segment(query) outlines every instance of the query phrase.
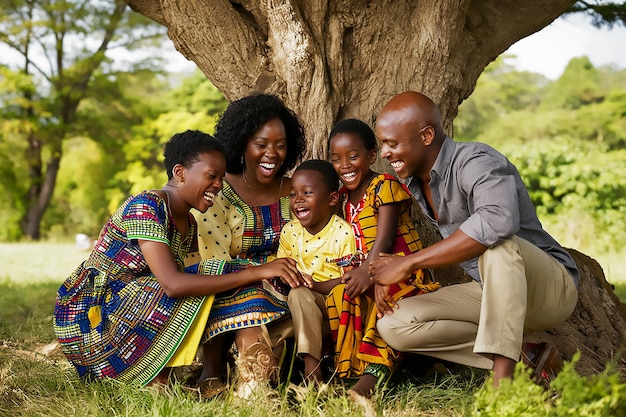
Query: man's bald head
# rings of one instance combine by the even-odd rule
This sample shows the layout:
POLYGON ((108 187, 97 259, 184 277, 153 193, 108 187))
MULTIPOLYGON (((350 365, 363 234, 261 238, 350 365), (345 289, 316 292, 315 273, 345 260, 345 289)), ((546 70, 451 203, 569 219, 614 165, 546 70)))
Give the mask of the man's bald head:
POLYGON ((407 123, 414 123, 416 129, 420 129, 425 126, 432 126, 436 134, 436 141, 442 140, 444 136, 440 112, 436 104, 427 96, 421 93, 413 91, 406 91, 395 96, 387 103, 379 113, 377 120, 385 118, 388 114, 393 113, 396 122, 401 121, 407 123))
POLYGON ((419 92, 407 91, 392 98, 379 113, 376 122, 376 133, 381 143, 381 157, 388 159, 397 174, 402 178, 417 176, 424 178, 428 178, 432 165, 436 159, 445 137, 442 126, 440 113, 438 107, 429 97, 419 92))

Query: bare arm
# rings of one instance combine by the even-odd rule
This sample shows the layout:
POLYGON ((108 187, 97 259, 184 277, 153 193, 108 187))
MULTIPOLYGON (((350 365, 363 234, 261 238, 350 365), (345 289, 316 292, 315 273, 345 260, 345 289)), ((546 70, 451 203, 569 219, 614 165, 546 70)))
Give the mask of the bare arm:
POLYGON ((341 278, 337 278, 322 282, 317 282, 313 281, 312 284, 311 289, 319 293, 324 295, 328 295, 335 286, 341 283, 341 278))
POLYGON ((281 277, 288 281, 299 281, 298 272, 295 266, 295 261, 290 259, 278 259, 266 264, 245 269, 241 271, 217 276, 189 274, 180 271, 174 259, 170 249, 165 243, 139 239, 139 245, 151 271, 168 296, 174 298, 189 296, 202 296, 214 294, 270 278, 281 277))
POLYGON ((482 254, 487 248, 487 247, 468 236, 459 229, 450 236, 435 244, 420 251, 404 257, 388 255, 383 255, 377 260, 370 263, 369 271, 375 283, 382 285, 388 285, 402 281, 410 276, 414 270, 420 268, 424 269, 441 267, 454 264, 474 258, 482 254))
POLYGON ((367 258, 363 264, 349 272, 343 275, 342 282, 347 282, 346 289, 348 295, 351 299, 367 290, 372 284, 368 270, 369 263, 378 258, 379 254, 391 251, 394 242, 397 234, 397 226, 401 208, 401 204, 386 204, 378 207, 378 222, 376 235, 376 239, 372 247, 368 252, 367 258))

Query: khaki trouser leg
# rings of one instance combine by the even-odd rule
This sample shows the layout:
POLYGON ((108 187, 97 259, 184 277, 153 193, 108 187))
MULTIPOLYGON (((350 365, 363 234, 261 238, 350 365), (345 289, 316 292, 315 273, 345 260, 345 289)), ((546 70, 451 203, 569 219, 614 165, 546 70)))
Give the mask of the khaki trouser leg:
POLYGON ((482 292, 479 284, 474 281, 468 283, 446 286, 436 291, 411 297, 398 301, 398 307, 392 315, 388 315, 378 320, 377 331, 390 346, 399 351, 418 353, 470 366, 491 369, 492 361, 483 356, 473 352, 474 343, 478 325, 482 292))
POLYGON ((484 289, 476 282, 448 286, 433 292, 400 300, 394 313, 379 320, 377 326, 379 333, 390 346, 399 351, 419 353, 466 365, 488 369, 492 368, 492 361, 486 357, 494 353, 519 361, 523 335, 538 330, 547 330, 567 319, 576 305, 577 291, 573 280, 563 265, 532 244, 518 237, 513 238, 485 252, 479 258, 479 269, 484 289))
POLYGON ((292 318, 297 354, 308 354, 319 360, 321 357, 323 335, 329 333, 325 302, 325 296, 317 292, 305 287, 297 287, 290 290, 288 299, 288 303, 292 318))
POLYGON ((577 300, 577 291, 573 280, 562 264, 526 240, 515 237, 483 253, 479 258, 479 268, 483 289, 480 317, 474 352, 486 354, 498 354, 519 361, 523 335, 532 331, 549 329, 567 319, 573 310, 577 300))

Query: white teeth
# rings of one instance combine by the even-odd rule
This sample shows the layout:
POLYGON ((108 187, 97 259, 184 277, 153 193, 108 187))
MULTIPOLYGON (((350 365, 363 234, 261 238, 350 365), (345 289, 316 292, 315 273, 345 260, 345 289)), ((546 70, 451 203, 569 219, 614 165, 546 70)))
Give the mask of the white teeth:
POLYGON ((391 166, 395 169, 402 167, 403 163, 402 161, 393 161, 395 162, 391 162, 391 166))
POLYGON ((350 183, 356 180, 356 177, 357 173, 355 172, 350 172, 348 173, 342 174, 341 177, 345 183, 350 183))
POLYGON ((300 218, 305 216, 309 213, 309 209, 305 208, 298 208, 294 210, 294 211, 297 217, 300 218))
POLYGON ((206 201, 212 202, 215 197, 215 194, 212 193, 207 191, 207 192, 204 193, 204 197, 206 201))
POLYGON ((264 168, 270 170, 275 168, 276 166, 276 164, 274 163, 260 163, 259 165, 264 168))

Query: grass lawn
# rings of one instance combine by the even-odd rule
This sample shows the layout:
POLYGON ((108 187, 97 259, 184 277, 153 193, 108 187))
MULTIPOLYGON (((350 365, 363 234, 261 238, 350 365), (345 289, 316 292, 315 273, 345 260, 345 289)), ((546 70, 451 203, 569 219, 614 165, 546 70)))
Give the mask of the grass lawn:
MULTIPOLYGON (((198 401, 197 394, 188 389, 194 368, 177 373, 178 380, 168 392, 160 392, 153 388, 140 388, 113 381, 86 382, 79 380, 62 353, 53 343, 52 316, 56 291, 62 281, 89 253, 75 249, 73 244, 31 243, 25 244, 0 244, 0 263, 3 267, 0 273, 0 416, 188 416, 192 415, 213 416, 378 416, 470 416, 562 415, 549 412, 565 407, 570 410, 579 408, 562 402, 586 393, 583 399, 587 416, 615 415, 614 410, 626 410, 626 386, 608 374, 597 379, 579 377, 573 370, 561 372, 557 381, 564 381, 558 389, 562 396, 543 392, 523 374, 495 393, 484 382, 488 372, 462 367, 451 368, 453 373, 435 372, 417 356, 409 356, 387 385, 380 388, 370 403, 364 407, 347 400, 344 386, 337 382, 324 391, 285 383, 273 391, 260 393, 260 397, 246 402, 230 393, 210 401, 198 401)), ((617 293, 626 300, 626 286, 626 282, 617 284, 617 293)))

